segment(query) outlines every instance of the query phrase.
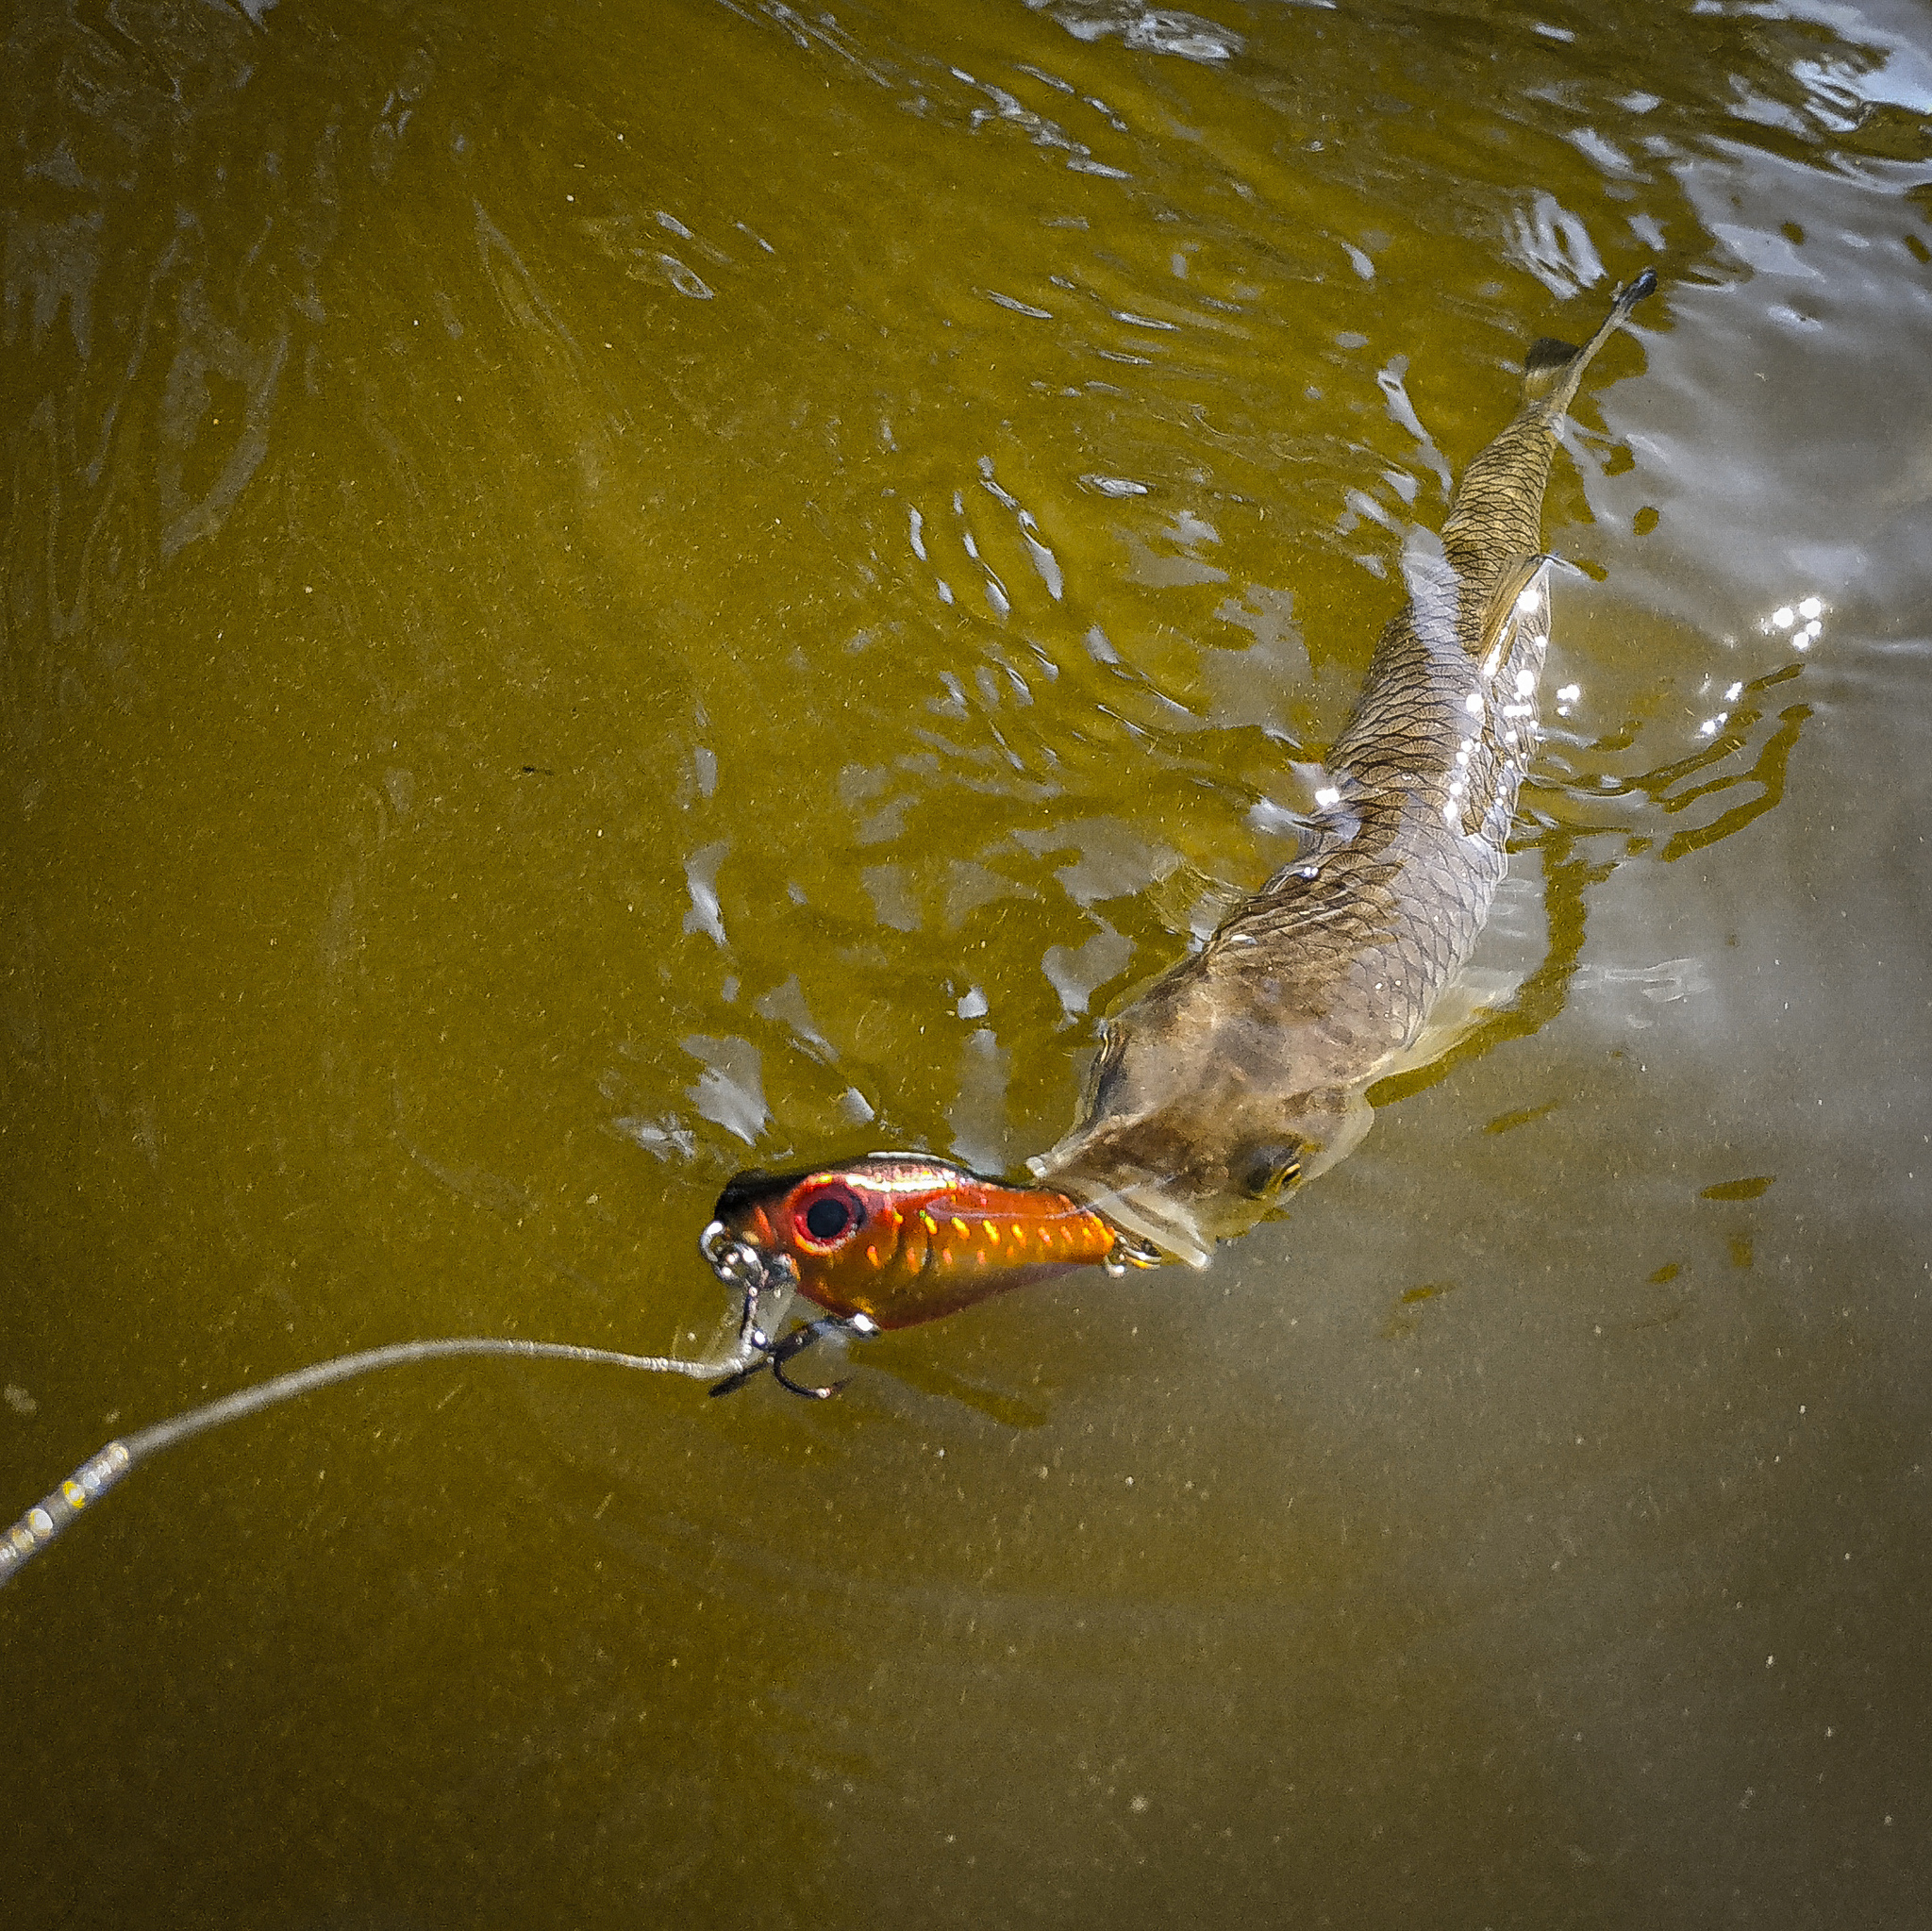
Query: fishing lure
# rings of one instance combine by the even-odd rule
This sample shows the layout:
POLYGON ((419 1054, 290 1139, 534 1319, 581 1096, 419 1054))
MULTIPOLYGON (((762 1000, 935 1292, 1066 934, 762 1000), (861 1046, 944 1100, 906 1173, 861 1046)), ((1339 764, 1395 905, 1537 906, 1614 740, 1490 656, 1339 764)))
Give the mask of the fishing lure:
POLYGON ((861 1338, 948 1315, 996 1294, 1096 1263, 1116 1275, 1130 1266, 1156 1266, 1161 1257, 1070 1196, 1049 1189, 1011 1185, 922 1153, 877 1153, 853 1162, 787 1174, 742 1173, 723 1192, 699 1247, 722 1280, 745 1296, 740 1337, 758 1357, 718 1383, 712 1394, 729 1393, 767 1367, 791 1391, 823 1400, 843 1384, 813 1388, 791 1380, 784 1365, 804 1348, 831 1334, 861 1338), (765 1328, 763 1296, 793 1291, 829 1311, 774 1342, 765 1328))
POLYGON ((842 1383, 817 1388, 792 1380, 785 1365, 803 1349, 834 1331, 858 1338, 936 1318, 997 1293, 1093 1263, 1117 1273, 1160 1259, 1069 1197, 1042 1188, 1010 1186, 925 1155, 882 1153, 842 1166, 785 1174, 743 1173, 726 1187, 700 1245, 716 1273, 744 1297, 738 1345, 715 1361, 641 1356, 570 1344, 489 1337, 429 1339, 392 1344, 324 1361, 223 1397, 106 1443, 0 1537, 0 1588, 137 1467, 168 1447, 335 1383, 430 1359, 475 1356, 574 1360, 714 1380, 713 1394, 726 1393, 769 1368, 783 1386, 805 1397, 829 1399, 842 1383), (829 1311, 774 1341, 765 1330, 781 1323, 797 1293, 829 1311))

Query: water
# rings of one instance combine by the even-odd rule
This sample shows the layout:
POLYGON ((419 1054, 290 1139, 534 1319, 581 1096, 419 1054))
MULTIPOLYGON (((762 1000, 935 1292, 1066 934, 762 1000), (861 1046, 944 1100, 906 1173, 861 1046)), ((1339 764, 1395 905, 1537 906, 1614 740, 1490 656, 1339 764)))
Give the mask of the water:
POLYGON ((1143 8, 1124 0, 808 10, 689 0, 581 10, 166 7, 17 8, 7 43, 0 964, 0 1472, 10 1514, 110 1433, 308 1359, 408 1335, 485 1330, 697 1353, 726 1311, 691 1242, 733 1169, 905 1143, 1012 1169, 1064 1130, 1097 1020, 1279 862, 1304 760, 1336 732, 1400 588, 1400 538, 1508 412, 1526 340, 1588 329, 1615 282, 1656 261, 1664 286, 1592 372, 1548 506, 1559 583, 1546 743, 1482 962, 1522 990, 1450 1066, 1385 1090, 1362 1150, 1201 1274, 1070 1281, 867 1346, 837 1404, 563 1368, 447 1365, 332 1392, 187 1448, 142 1473, 4 1597, 8 1924, 1905 1924, 1921 1922, 1929 1818, 1927 852, 1932 28, 1907 6, 1143 8))

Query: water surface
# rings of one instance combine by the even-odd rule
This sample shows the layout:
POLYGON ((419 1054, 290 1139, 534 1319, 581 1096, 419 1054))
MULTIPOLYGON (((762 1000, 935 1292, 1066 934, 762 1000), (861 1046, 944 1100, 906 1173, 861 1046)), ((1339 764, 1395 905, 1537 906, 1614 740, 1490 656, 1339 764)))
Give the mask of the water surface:
POLYGON ((1928 1583, 1928 592, 1932 592, 1932 29, 1908 6, 1437 7, 997 0, 822 10, 699 0, 556 9, 23 3, 6 40, 0 668, 0 1462, 9 1515, 112 1432, 324 1355, 416 1334, 501 1332, 699 1353, 727 1310, 691 1244, 731 1171, 904 1143, 1012 1170, 1065 1129, 1099 1020, 1285 858, 1305 762, 1336 733, 1401 588, 1401 540, 1509 412, 1527 341, 1580 334, 1645 262, 1664 285, 1591 372, 1548 505, 1562 555, 1545 742, 1481 964, 1520 990, 1452 1064, 1389 1088, 1362 1150, 1202 1273, 1070 1281, 870 1345, 826 1406, 575 1368, 434 1367, 317 1397, 158 1463, 5 1596, 8 1924, 1900 1924, 1919 1923, 1931 1823, 1928 1583))

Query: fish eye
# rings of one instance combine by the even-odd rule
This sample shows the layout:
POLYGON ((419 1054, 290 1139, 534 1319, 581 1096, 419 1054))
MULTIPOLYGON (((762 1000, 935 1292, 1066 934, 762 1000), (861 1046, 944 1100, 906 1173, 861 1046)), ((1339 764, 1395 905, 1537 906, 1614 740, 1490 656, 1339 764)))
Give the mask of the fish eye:
POLYGON ((1300 1149, 1271 1148, 1259 1155, 1250 1172, 1247 1185, 1250 1194, 1257 1199, 1265 1199, 1292 1184, 1301 1175, 1300 1149))
POLYGON ((843 1242, 865 1223, 865 1208, 856 1193, 842 1183, 827 1183, 804 1190, 794 1202, 791 1215, 800 1240, 818 1251, 828 1251, 843 1242))
POLYGON ((1113 1027, 1105 1035, 1100 1051, 1089 1073, 1090 1111, 1095 1115, 1106 1112, 1114 1104, 1120 1086, 1128 1036, 1124 1028, 1113 1027))

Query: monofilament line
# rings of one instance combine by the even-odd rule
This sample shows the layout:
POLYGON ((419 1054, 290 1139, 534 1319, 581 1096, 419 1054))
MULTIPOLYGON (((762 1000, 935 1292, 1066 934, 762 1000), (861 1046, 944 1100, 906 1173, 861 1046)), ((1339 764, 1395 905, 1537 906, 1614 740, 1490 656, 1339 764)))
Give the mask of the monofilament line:
POLYGON ((333 1358, 234 1392, 107 1443, 0 1538, 0 1587, 139 1463, 183 1440, 332 1384, 388 1368, 457 1356, 493 1356, 593 1363, 714 1380, 744 1369, 756 1351, 744 1345, 713 1361, 642 1356, 576 1345, 503 1338, 436 1338, 397 1343, 333 1358))

